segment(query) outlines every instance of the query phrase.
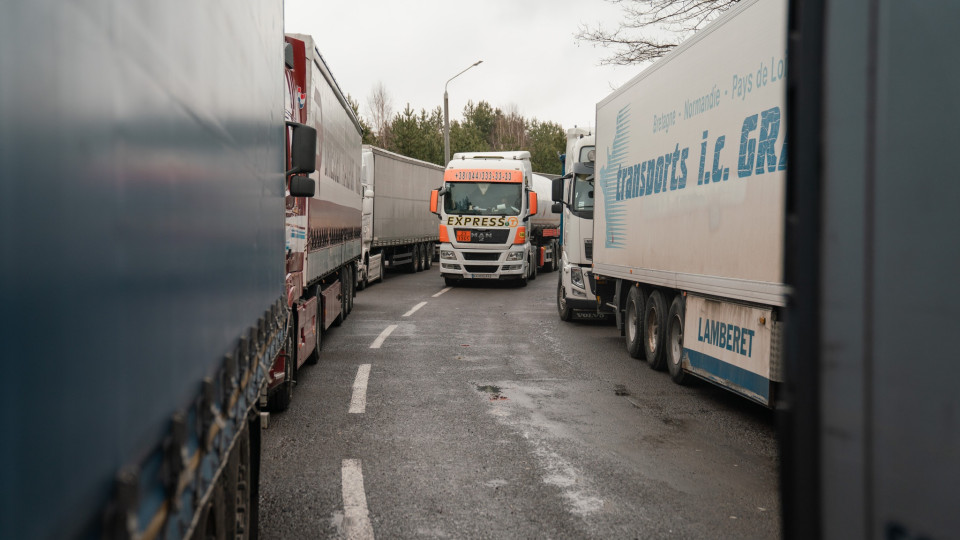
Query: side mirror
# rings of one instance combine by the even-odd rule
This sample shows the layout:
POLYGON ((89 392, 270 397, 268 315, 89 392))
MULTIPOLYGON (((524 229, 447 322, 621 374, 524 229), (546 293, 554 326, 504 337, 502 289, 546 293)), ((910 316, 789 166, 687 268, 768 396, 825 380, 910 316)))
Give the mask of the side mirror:
POLYGON ((290 196, 297 197, 313 197, 315 194, 315 181, 309 177, 303 176, 292 176, 289 181, 290 183, 289 188, 290 196))
POLYGON ((440 190, 436 189, 431 191, 430 206, 430 211, 435 214, 438 214, 438 207, 439 191, 440 190))
POLYGON ((286 125, 291 128, 291 153, 290 157, 292 169, 286 172, 287 176, 304 173, 308 174, 314 172, 316 168, 317 134, 315 129, 306 125, 287 121, 286 125))
POLYGON ((566 176, 552 180, 552 199, 554 202, 561 203, 563 202, 563 183, 566 178, 569 178, 569 176, 566 176))
POLYGON ((558 214, 562 213, 563 207, 562 203, 558 202, 556 202, 552 204, 551 209, 552 213, 557 214, 558 214))
POLYGON ((534 191, 530 191, 528 194, 529 202, 528 207, 529 205, 529 214, 534 215, 538 213, 538 204, 537 193, 534 191))

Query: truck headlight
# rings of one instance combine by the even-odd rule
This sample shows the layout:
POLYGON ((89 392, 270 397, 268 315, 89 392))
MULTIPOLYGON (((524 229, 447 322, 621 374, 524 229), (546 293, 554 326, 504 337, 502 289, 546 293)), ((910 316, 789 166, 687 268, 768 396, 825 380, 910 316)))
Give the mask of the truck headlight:
POLYGON ((580 288, 584 288, 583 276, 581 268, 575 267, 571 269, 571 283, 575 286, 580 288))
POLYGON ((519 261, 524 259, 524 251, 511 251, 513 252, 508 252, 505 261, 519 261))
POLYGON ((454 251, 450 250, 441 250, 440 253, 440 258, 443 259, 454 260, 456 259, 454 251))

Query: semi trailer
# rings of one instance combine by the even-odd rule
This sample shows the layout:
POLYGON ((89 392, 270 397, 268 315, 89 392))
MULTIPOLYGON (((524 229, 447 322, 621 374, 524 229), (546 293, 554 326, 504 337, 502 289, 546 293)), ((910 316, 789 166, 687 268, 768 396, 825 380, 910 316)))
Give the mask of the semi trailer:
POLYGON ((363 205, 362 253, 358 276, 358 288, 364 288, 369 282, 382 279, 384 270, 403 267, 412 273, 431 268, 439 238, 436 218, 423 204, 423 195, 442 186, 444 167, 387 151, 371 145, 364 145, 362 163, 363 205))
POLYGON ((781 338, 786 291, 783 276, 786 170, 785 100, 786 0, 744 0, 597 105, 593 266, 598 306, 613 310, 631 356, 645 359, 654 370, 667 369, 674 381, 681 384, 692 376, 715 383, 765 405, 774 406, 782 379, 781 338))
POLYGON ((270 370, 269 385, 269 407, 272 412, 284 411, 291 402, 298 369, 306 363, 316 363, 319 359, 324 333, 333 325, 340 325, 352 311, 361 241, 361 160, 362 132, 359 122, 310 35, 289 34, 285 36, 286 56, 284 112, 287 120, 310 126, 318 133, 318 141, 314 149, 316 168, 308 177, 316 186, 314 195, 307 197, 287 193, 285 208, 285 251, 282 258, 285 269, 285 304, 292 315, 293 337, 270 370))
POLYGON ((258 2, 241 9, 210 9, 180 0, 147 6, 116 0, 93 5, 47 1, 24 3, 0 16, 0 132, 2 191, 0 198, 0 286, 4 372, 15 377, 4 392, 3 405, 8 414, 0 444, 0 538, 248 538, 257 536, 261 421, 259 409, 266 388, 269 369, 292 332, 284 290, 284 178, 292 195, 311 195, 316 134, 310 127, 284 119, 282 2, 258 2))

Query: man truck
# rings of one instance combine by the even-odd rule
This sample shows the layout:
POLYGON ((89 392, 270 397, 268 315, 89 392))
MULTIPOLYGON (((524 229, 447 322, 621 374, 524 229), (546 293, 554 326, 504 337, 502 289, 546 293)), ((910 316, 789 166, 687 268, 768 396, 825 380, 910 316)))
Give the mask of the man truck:
POLYGON ((362 253, 358 276, 358 287, 363 288, 370 282, 382 278, 385 269, 403 267, 412 273, 431 268, 439 236, 436 219, 423 205, 422 195, 442 186, 444 170, 442 166, 393 153, 374 146, 364 145, 362 157, 363 208, 362 253))
POLYGON ((284 124, 282 2, 258 2, 241 9, 214 10, 183 0, 147 5, 111 0, 97 3, 26 2, 0 16, 0 133, 2 192, 0 199, 0 276, 2 364, 8 380, 2 400, 7 415, 0 443, 0 538, 248 538, 257 537, 261 424, 258 410, 270 367, 290 333, 284 289, 284 175, 291 195, 310 196, 316 186, 307 176, 315 163, 316 132, 299 123, 284 124))
POLYGON ((536 256, 528 235, 529 217, 537 214, 538 204, 537 195, 531 185, 532 170, 529 151, 479 152, 456 153, 444 172, 443 187, 431 191, 430 210, 440 216, 439 234, 440 244, 440 271, 447 285, 454 285, 463 280, 515 280, 524 286, 536 276, 536 256))
POLYGON ((644 358, 653 369, 667 369, 675 382, 682 383, 694 375, 771 407, 783 375, 780 348, 786 291, 783 278, 786 147, 785 100, 786 0, 744 0, 599 103, 597 109, 593 262, 599 306, 612 309, 631 356, 644 358))
POLYGON ((359 122, 311 37, 300 34, 290 34, 285 37, 288 53, 287 57, 285 114, 287 119, 310 126, 316 130, 319 139, 315 151, 317 169, 310 176, 317 186, 312 197, 286 196, 285 238, 286 304, 293 317, 294 338, 271 368, 269 388, 270 411, 285 411, 292 398, 298 369, 306 363, 315 363, 319 359, 323 334, 332 325, 339 325, 352 310, 357 263, 360 259, 361 203, 360 161, 362 132, 359 122))

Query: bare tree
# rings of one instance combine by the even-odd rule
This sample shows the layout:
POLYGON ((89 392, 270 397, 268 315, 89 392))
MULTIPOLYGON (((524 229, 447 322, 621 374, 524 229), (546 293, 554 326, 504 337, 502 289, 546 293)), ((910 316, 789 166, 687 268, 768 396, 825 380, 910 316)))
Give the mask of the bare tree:
POLYGON ((390 140, 390 124, 393 118, 392 101, 383 83, 379 81, 374 87, 368 100, 368 106, 371 111, 372 128, 378 145, 385 148, 389 146, 390 140))
POLYGON ((628 65, 654 60, 661 57, 675 47, 686 37, 702 28, 739 0, 605 0, 622 7, 625 17, 624 21, 614 30, 605 29, 599 25, 592 27, 582 24, 574 36, 576 40, 614 49, 613 54, 600 62, 604 65, 628 65), (672 34, 672 38, 663 38, 663 34, 672 34))

